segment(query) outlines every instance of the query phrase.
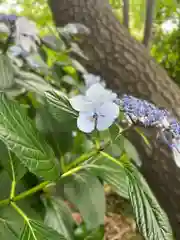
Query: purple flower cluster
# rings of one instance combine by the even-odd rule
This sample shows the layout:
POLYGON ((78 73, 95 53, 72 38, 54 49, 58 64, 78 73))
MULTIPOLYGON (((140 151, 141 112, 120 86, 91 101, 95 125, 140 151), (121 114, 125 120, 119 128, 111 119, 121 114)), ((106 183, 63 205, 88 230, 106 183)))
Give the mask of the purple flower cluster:
POLYGON ((178 150, 179 154, 180 152, 180 123, 174 118, 172 118, 171 114, 166 110, 157 108, 157 107, 147 101, 138 99, 138 98, 132 96, 124 95, 123 96, 120 100, 120 106, 125 114, 126 118, 132 120, 132 122, 141 124, 147 127, 153 126, 159 128, 160 132, 159 136, 160 136, 163 141, 174 151, 174 149, 178 150))
POLYGON ((0 14, 0 22, 12 22, 16 21, 17 17, 16 15, 10 14, 12 15, 0 14))
POLYGON ((168 111, 163 109, 159 109, 152 104, 144 100, 141 100, 137 98, 132 96, 124 95, 121 100, 121 102, 122 108, 126 115, 131 118, 134 122, 138 122, 141 123, 146 126, 154 126, 161 125, 163 120, 164 119, 169 117, 170 115, 168 111))
POLYGON ((180 124, 176 119, 172 119, 170 122, 169 128, 174 136, 177 138, 180 138, 180 124))

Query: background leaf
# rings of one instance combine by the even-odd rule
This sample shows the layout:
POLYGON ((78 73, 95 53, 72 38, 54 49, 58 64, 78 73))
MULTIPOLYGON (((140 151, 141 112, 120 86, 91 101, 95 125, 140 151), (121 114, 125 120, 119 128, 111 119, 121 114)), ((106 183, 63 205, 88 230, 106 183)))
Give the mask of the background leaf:
POLYGON ((44 140, 37 131, 34 126, 30 119, 26 116, 26 112, 16 103, 9 100, 2 94, 0 96, 0 137, 7 145, 9 149, 13 151, 23 164, 31 171, 39 176, 52 180, 58 178, 58 172, 53 151, 50 147, 44 140))
POLYGON ((0 89, 3 90, 10 88, 14 85, 15 81, 14 80, 14 73, 12 65, 9 58, 5 55, 1 54, 0 57, 0 76, 1 74, 0 81, 0 89))
POLYGON ((73 143, 72 132, 71 130, 69 131, 63 128, 61 128, 59 123, 49 112, 46 106, 42 107, 44 108, 39 108, 37 112, 36 110, 36 125, 40 132, 45 136, 47 141, 51 146, 53 149, 58 159, 60 156, 68 151, 71 151, 73 143))
POLYGON ((18 159, 16 155, 11 152, 11 153, 8 153, 8 150, 4 142, 0 141, 0 150, 1 154, 0 161, 1 164, 8 173, 12 180, 12 169, 10 161, 10 154, 11 154, 11 158, 14 170, 16 182, 18 182, 24 175, 27 171, 27 168, 25 168, 21 161, 18 159))
POLYGON ((15 240, 19 239, 19 234, 23 228, 24 225, 23 220, 15 210, 9 206, 0 209, 0 239, 7 240, 15 240))
POLYGON ((90 229, 97 228, 99 225, 104 224, 105 206, 105 201, 104 190, 102 185, 98 179, 98 178, 86 172, 82 172, 79 174, 74 176, 70 179, 68 183, 65 183, 64 187, 64 191, 65 195, 70 202, 78 209, 84 220, 88 229, 90 229))
POLYGON ((42 223, 37 221, 31 220, 29 220, 29 224, 26 224, 21 235, 20 240, 55 240, 67 240, 67 239, 54 230, 48 227, 42 223))
POLYGON ((72 214, 70 210, 63 200, 57 197, 51 197, 49 198, 44 198, 46 209, 45 220, 45 224, 64 236, 69 240, 73 240, 73 229, 74 223, 72 218, 72 214))
POLYGON ((140 161, 140 157, 136 149, 132 143, 126 138, 125 137, 121 136, 121 138, 123 137, 123 143, 124 149, 127 154, 129 157, 129 158, 133 160, 137 166, 141 166, 142 164, 141 159, 140 161))
POLYGON ((67 130, 71 130, 76 129, 76 118, 77 116, 76 111, 73 110, 66 96, 48 92, 46 95, 48 103, 48 109, 49 111, 55 119, 59 122, 60 126, 64 131, 67 130))
POLYGON ((93 173, 98 175, 101 178, 108 184, 109 184, 116 193, 122 197, 126 199, 129 199, 129 195, 128 190, 129 189, 128 184, 129 184, 128 180, 127 175, 124 170, 125 169, 120 168, 120 166, 109 160, 104 157, 98 157, 98 158, 95 162, 95 166, 96 167, 92 168, 93 173))

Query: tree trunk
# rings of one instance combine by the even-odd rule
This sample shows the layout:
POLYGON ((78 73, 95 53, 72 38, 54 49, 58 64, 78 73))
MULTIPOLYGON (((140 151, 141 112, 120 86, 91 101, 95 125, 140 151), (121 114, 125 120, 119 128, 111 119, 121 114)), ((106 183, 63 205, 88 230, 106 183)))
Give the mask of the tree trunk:
MULTIPOLYGON (((180 112, 178 106, 180 102, 180 90, 176 84, 170 79, 165 71, 159 66, 155 62, 149 55, 144 46, 131 37, 126 28, 119 23, 113 14, 110 6, 106 0, 49 0, 49 4, 51 8, 56 25, 62 26, 68 23, 78 22, 84 24, 91 30, 91 34, 81 42, 80 46, 89 60, 84 60, 80 62, 91 72, 101 75, 112 89, 121 93, 127 93, 150 101, 161 107, 164 107, 172 111, 173 114, 180 119, 180 112)), ((155 137, 153 131, 146 131, 152 141, 152 148, 148 149, 144 145, 137 134, 131 134, 131 139, 139 151, 143 162, 142 171, 149 184, 160 203, 167 213, 171 222, 176 238, 180 240, 180 171, 176 166, 172 157, 172 154, 167 147, 155 141, 155 137)))

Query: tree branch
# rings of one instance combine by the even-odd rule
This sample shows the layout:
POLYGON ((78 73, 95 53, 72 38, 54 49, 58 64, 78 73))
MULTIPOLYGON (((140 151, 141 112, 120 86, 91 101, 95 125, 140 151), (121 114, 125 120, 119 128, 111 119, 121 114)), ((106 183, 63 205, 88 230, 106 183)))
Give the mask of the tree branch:
POLYGON ((146 0, 146 18, 144 28, 144 33, 143 44, 147 47, 148 47, 151 37, 152 30, 153 20, 154 11, 155 5, 155 0, 146 0))
POLYGON ((129 28, 129 0, 123 0, 123 23, 125 27, 129 28))

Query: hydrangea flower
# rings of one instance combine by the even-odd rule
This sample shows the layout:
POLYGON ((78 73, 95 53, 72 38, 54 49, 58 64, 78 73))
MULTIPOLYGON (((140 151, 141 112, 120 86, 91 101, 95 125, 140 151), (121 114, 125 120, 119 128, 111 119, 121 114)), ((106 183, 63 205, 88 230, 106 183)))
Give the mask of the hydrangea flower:
POLYGON ((11 31, 11 26, 13 29, 14 22, 16 21, 17 17, 16 15, 12 15, 0 14, 0 32, 9 34, 11 31))
POLYGON ((130 117, 133 121, 137 122, 137 121, 141 123, 146 126, 159 126, 163 124, 163 120, 165 124, 165 120, 169 115, 168 111, 167 111, 163 109, 159 109, 152 104, 144 100, 141 100, 137 98, 132 96, 124 95, 121 100, 120 104, 122 109, 128 117, 130 117))
POLYGON ((24 58, 28 56, 29 54, 29 53, 25 51, 19 46, 14 45, 16 46, 11 46, 9 49, 9 53, 14 57, 22 56, 24 58))
POLYGON ((38 33, 38 31, 36 27, 36 24, 33 22, 24 17, 18 17, 15 23, 16 30, 15 31, 15 42, 17 46, 21 46, 22 49, 27 52, 35 51, 37 50, 36 46, 36 42, 39 42, 38 33))
POLYGON ((17 17, 16 15, 12 14, 8 15, 4 14, 0 14, 0 22, 9 22, 7 21, 12 22, 16 21, 17 17))
POLYGON ((177 166, 180 167, 180 124, 174 117, 173 119, 171 115, 167 110, 163 110, 156 107, 152 104, 144 100, 141 100, 132 96, 124 95, 120 101, 120 105, 126 116, 136 122, 139 122, 145 126, 154 126, 159 128, 160 129, 159 134, 160 137, 166 145, 167 144, 171 149, 173 154, 174 160, 177 166))
POLYGON ((176 119, 172 119, 169 124, 169 129, 171 129, 171 131, 175 137, 178 137, 176 138, 180 137, 180 124, 176 119))
POLYGON ((93 84, 100 83, 104 88, 106 85, 104 81, 101 81, 101 77, 99 76, 95 76, 97 75, 86 73, 88 74, 83 74, 83 79, 84 77, 85 84, 87 88, 91 87, 93 84))
POLYGON ((118 105, 114 103, 115 99, 116 99, 117 95, 111 91, 104 88, 101 84, 97 83, 95 84, 94 84, 87 90, 85 95, 79 95, 74 97, 70 99, 70 102, 72 106, 75 110, 79 112, 79 115, 77 121, 77 125, 80 130, 84 132, 89 133, 96 129, 100 131, 102 131, 106 129, 112 125, 114 121, 119 115, 119 109, 118 105))

